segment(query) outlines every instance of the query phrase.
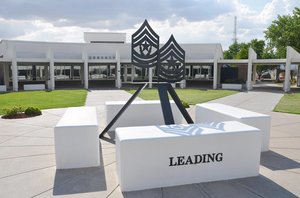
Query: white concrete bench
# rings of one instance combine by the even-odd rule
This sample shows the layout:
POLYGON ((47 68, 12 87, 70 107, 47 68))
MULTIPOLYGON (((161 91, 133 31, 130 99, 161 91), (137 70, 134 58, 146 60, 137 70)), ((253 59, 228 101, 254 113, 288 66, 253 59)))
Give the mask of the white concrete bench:
POLYGON ((75 107, 73 108, 68 108, 60 120, 55 127, 54 130, 55 150, 56 154, 56 169, 64 169, 77 168, 98 166, 100 165, 99 154, 98 124, 97 116, 95 107, 75 107))
POLYGON ((195 123, 211 122, 230 121, 235 120, 257 128, 261 130, 262 136, 262 140, 261 151, 268 151, 269 149, 270 128, 271 122, 271 116, 246 110, 226 105, 217 103, 204 103, 202 104, 197 104, 196 107, 195 123))
POLYGON ((205 124, 193 124, 161 126, 128 127, 116 129, 116 148, 117 170, 120 186, 122 191, 131 191, 170 186, 212 181, 223 180, 255 176, 259 175, 261 135, 259 129, 234 121, 205 124))
POLYGON ((0 85, 0 92, 6 92, 7 90, 7 89, 6 85, 0 85))
MULTIPOLYGON (((110 131, 114 131, 116 127, 142 126, 152 125, 156 125, 156 124, 160 125, 164 124, 164 120, 160 102, 159 100, 147 100, 143 101, 133 101, 132 103, 121 116, 117 121, 111 128, 110 131)), ((125 104, 128 101, 111 101, 105 103, 106 125, 110 124, 109 123, 115 116, 125 104)), ((170 101, 171 106, 174 119, 175 123, 181 124, 183 117, 176 105, 174 101, 170 101)))
POLYGON ((24 90, 45 90, 45 84, 24 84, 24 90))

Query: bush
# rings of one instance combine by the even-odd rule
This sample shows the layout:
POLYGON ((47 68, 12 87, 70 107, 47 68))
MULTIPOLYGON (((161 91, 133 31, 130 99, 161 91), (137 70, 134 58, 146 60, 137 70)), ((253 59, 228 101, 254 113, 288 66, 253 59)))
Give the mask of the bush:
POLYGON ((297 82, 298 81, 294 78, 293 77, 290 81, 291 84, 296 84, 297 82))
POLYGON ((23 118, 37 116, 42 114, 39 108, 31 107, 26 108, 26 109, 23 107, 11 107, 13 108, 5 109, 4 110, 5 114, 1 117, 7 119, 23 118))
POLYGON ((32 107, 28 107, 25 111, 25 114, 29 116, 37 116, 42 114, 39 108, 32 107))
POLYGON ((189 108, 190 107, 188 102, 186 102, 186 101, 181 99, 181 101, 182 105, 186 108, 189 108))
POLYGON ((5 113, 4 117, 14 117, 23 112, 24 112, 24 108, 19 106, 16 106, 8 109, 4 109, 5 113))

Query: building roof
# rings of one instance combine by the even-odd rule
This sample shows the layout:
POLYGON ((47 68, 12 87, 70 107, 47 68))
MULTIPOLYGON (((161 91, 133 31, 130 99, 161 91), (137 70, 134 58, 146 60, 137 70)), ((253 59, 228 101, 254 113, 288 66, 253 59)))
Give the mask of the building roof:
MULTIPOLYGON (((88 56, 92 59, 105 59, 105 57, 108 59, 115 57, 117 49, 119 50, 121 61, 126 62, 131 62, 131 43, 78 43, 56 42, 48 42, 26 41, 7 40, 3 40, 0 44, 0 56, 2 53, 4 58, 11 58, 13 49, 15 48, 17 58, 27 59, 35 58, 42 59, 47 58, 47 54, 50 48, 52 51, 55 59, 82 59, 82 52, 86 49, 88 56)), ((217 54, 223 58, 223 53, 222 49, 221 44, 198 44, 180 44, 185 51, 186 55, 186 62, 196 62, 203 59, 213 59, 217 54)))

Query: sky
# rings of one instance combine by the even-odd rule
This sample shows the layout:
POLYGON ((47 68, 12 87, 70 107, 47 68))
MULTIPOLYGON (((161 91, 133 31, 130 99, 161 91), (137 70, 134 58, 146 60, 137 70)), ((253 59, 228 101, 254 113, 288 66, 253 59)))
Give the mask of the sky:
POLYGON ((179 43, 221 43, 224 50, 233 42, 234 16, 237 16, 237 36, 238 42, 248 42, 255 38, 260 39, 264 39, 264 32, 269 25, 280 15, 292 14, 293 9, 300 6, 300 0, 1 0, 0 13, 0 39, 13 40, 47 41, 54 42, 83 42, 83 32, 125 32, 127 35, 127 42, 131 42, 131 36, 146 19, 154 30, 160 37, 160 42, 165 43, 172 33, 179 43))

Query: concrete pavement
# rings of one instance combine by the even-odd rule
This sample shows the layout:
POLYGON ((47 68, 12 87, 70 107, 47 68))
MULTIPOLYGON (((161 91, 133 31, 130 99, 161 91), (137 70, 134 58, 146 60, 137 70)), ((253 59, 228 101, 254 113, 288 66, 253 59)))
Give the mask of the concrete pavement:
MULTIPOLYGON (((44 110, 42 116, 27 119, 9 120, 0 119, 0 197, 131 197, 238 197, 300 197, 300 115, 270 112, 283 94, 258 92, 243 92, 214 101, 268 114, 272 116, 270 147, 270 151, 262 153, 261 160, 260 175, 255 177, 215 182, 211 182, 133 192, 121 193, 116 175, 115 154, 115 143, 109 139, 100 141, 101 166, 97 168, 88 168, 68 170, 56 170, 53 135, 53 128, 65 111, 65 109, 56 109, 44 110)), ((90 91, 85 105, 97 106, 100 125, 99 131, 104 128, 104 100, 127 100, 131 95, 121 90, 108 91, 104 90, 90 91)), ((193 108, 189 112, 193 114, 193 108)))

